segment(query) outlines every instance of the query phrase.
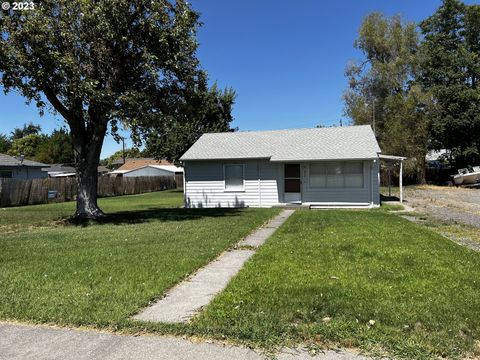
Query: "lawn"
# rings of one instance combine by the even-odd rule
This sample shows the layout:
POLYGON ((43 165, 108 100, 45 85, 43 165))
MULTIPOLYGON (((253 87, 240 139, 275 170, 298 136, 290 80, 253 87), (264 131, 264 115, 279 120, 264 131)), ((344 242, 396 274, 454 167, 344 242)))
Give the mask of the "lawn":
POLYGON ((363 211, 332 210, 328 211, 298 211, 273 235, 222 293, 200 314, 192 325, 199 332, 215 337, 226 337, 252 345, 269 348, 303 342, 320 345, 336 345, 361 348, 372 353, 387 351, 398 358, 419 359, 441 356, 451 358, 461 357, 478 347, 480 336, 480 254, 459 246, 424 227, 381 210, 363 211))
POLYGON ((102 199, 100 203, 102 208, 111 215, 102 222, 80 227, 57 222, 72 213, 75 204, 69 203, 0 209, 1 226, 4 230, 0 242, 0 319, 71 325, 81 325, 114 329, 128 326, 128 318, 154 299, 159 297, 186 276, 210 261, 279 211, 274 209, 198 209, 192 210, 176 208, 182 204, 182 194, 176 190, 142 195, 102 199))
MULTIPOLYGON (((18 207, 0 208, 0 231, 14 231, 36 227, 41 227, 53 225, 60 220, 70 216, 75 212, 75 202, 66 202, 64 203, 56 203, 18 207)), ((148 210, 150 207, 154 209, 160 207, 179 207, 183 205, 183 195, 181 191, 177 190, 164 191, 146 194, 118 197, 103 198, 99 199, 99 205, 106 213, 115 213, 123 211, 133 211, 137 210, 142 211, 148 210)))

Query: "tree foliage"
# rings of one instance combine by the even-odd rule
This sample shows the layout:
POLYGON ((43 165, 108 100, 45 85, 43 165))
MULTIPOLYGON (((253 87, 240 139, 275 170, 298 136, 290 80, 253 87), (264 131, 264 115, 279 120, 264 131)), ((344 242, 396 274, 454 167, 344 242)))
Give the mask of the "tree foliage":
POLYGON ((220 90, 215 83, 207 92, 195 94, 193 98, 186 104, 186 109, 180 113, 171 116, 171 123, 167 126, 152 128, 147 135, 145 155, 152 156, 173 161, 177 161, 182 154, 204 133, 209 132, 221 132, 234 131, 229 124, 233 121, 232 110, 236 96, 235 92, 231 89, 220 90))
POLYGON ((407 175, 414 175, 419 182, 424 181, 425 155, 429 149, 447 149, 453 157, 454 165, 461 167, 480 164, 480 5, 466 5, 458 0, 445 0, 434 14, 420 23, 418 29, 414 23, 403 22, 399 16, 389 18, 377 13, 367 16, 360 29, 355 45, 364 55, 364 62, 349 65, 346 72, 349 82, 349 87, 344 96, 346 114, 357 124, 372 124, 373 111, 376 119, 376 133, 383 151, 406 156, 410 159, 407 163, 407 175))
POLYGON ((458 166, 473 165, 480 162, 480 10, 480 5, 467 6, 457 0, 444 0, 443 4, 432 16, 421 22, 420 27, 424 37, 420 55, 420 69, 419 80, 425 88, 432 93, 438 109, 432 117, 432 147, 436 149, 445 148, 451 150, 458 166))
POLYGON ((123 149, 115 152, 115 153, 103 160, 102 162, 107 168, 112 169, 113 169, 113 165, 114 161, 125 158, 140 158, 144 156, 143 152, 137 148, 133 147, 134 148, 126 148, 125 151, 123 149))
POLYGON ((30 122, 25 124, 20 128, 21 127, 14 128, 14 129, 11 133, 11 141, 15 141, 15 140, 23 138, 29 135, 36 135, 40 134, 42 130, 40 125, 30 122))
POLYGON ((30 134, 23 137, 14 140, 8 154, 12 156, 17 156, 24 155, 28 159, 34 159, 37 153, 40 146, 44 143, 46 139, 45 135, 39 134, 30 134))
POLYGON ((30 123, 24 125, 23 128, 15 128, 10 137, 5 137, 5 142, 9 145, 7 151, 8 155, 17 156, 24 155, 27 159, 38 161, 47 164, 73 164, 74 160, 72 144, 70 134, 64 129, 56 129, 50 134, 41 134, 41 126, 30 123))
POLYGON ((45 141, 41 143, 34 158, 36 160, 48 164, 74 164, 74 157, 72 143, 70 135, 65 129, 55 129, 50 135, 46 136, 45 141))
POLYGON ((418 69, 417 55, 419 44, 419 37, 414 23, 402 21, 401 16, 387 17, 379 13, 372 13, 364 19, 354 46, 364 54, 364 61, 353 63, 347 66, 346 75, 349 82, 349 87, 344 95, 345 113, 353 120, 354 124, 370 124, 374 129, 383 152, 392 154, 405 156, 409 158, 406 168, 406 174, 420 182, 424 182, 424 162, 428 143, 429 123, 427 114, 430 110, 429 103, 429 98, 415 82, 418 69))
POLYGON ((0 14, 0 70, 2 74, 0 82, 5 91, 16 90, 41 109, 45 108, 44 97, 53 109, 62 115, 70 129, 76 165, 78 187, 76 216, 80 218, 96 218, 103 215, 97 204, 97 168, 104 138, 109 126, 114 135, 121 124, 130 129, 136 138, 145 132, 145 128, 157 127, 163 129, 184 110, 194 94, 206 91, 207 76, 200 68, 196 55, 197 44, 196 31, 199 25, 199 16, 186 1, 114 0, 86 1, 82 0, 46 0, 37 4, 35 11, 21 12, 8 11, 0 14))
POLYGON ((10 149, 12 145, 12 143, 10 138, 8 135, 1 133, 0 134, 0 154, 6 154, 10 149))

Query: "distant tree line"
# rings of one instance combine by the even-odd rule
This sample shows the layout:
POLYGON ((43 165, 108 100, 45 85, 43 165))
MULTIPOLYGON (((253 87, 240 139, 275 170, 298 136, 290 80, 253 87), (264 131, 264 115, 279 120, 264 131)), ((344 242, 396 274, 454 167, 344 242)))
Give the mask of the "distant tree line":
POLYGON ((61 163, 62 164, 73 164, 74 160, 73 149, 70 135, 67 130, 62 128, 53 130, 50 134, 46 134, 42 133, 41 126, 30 122, 22 127, 18 127, 13 130, 10 135, 4 134, 0 134, 0 153, 4 153, 13 156, 17 156, 24 155, 27 159, 49 164, 61 163))
POLYGON ((425 182, 425 156, 429 150, 447 149, 448 161, 454 168, 480 164, 480 5, 467 5, 457 0, 445 0, 433 15, 418 24, 406 21, 399 16, 387 17, 380 13, 372 13, 365 18, 354 46, 363 53, 364 59, 347 65, 346 74, 349 84, 344 96, 345 113, 356 124, 373 124, 383 153, 407 156, 406 174, 420 183, 425 182))

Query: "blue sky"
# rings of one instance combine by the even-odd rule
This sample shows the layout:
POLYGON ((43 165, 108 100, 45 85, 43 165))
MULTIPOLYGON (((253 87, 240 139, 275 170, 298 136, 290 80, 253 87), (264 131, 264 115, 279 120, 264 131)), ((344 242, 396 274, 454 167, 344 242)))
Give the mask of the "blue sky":
MULTIPOLYGON (((234 111, 235 120, 233 124, 241 130, 255 130, 312 127, 318 124, 328 125, 338 123, 343 116, 342 94, 347 85, 344 75, 345 66, 349 61, 360 58, 360 54, 352 46, 362 19, 370 12, 379 11, 389 15, 400 14, 410 21, 419 21, 431 15, 440 4, 441 0, 354 0, 334 1, 312 0, 192 0, 193 7, 201 13, 201 20, 204 24, 198 34, 200 46, 198 52, 203 68, 208 71, 211 82, 216 81, 221 87, 232 86, 238 95, 234 111)), ((16 94, 4 95, 0 93, 0 133, 8 133, 15 127, 30 121, 41 124, 43 129, 48 132, 64 123, 61 117, 48 114, 40 118, 34 105, 26 106, 22 97, 16 94)), ((102 158, 121 148, 110 136, 105 142, 102 158)), ((466 1, 466 3, 480 3, 477 1, 466 1)))

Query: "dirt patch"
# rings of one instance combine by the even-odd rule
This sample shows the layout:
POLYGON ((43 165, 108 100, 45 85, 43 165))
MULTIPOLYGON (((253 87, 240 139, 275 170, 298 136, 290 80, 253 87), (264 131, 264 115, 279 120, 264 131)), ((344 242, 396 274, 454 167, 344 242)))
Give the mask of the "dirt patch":
MULTIPOLYGON (((480 189, 473 189, 433 186, 409 186, 404 189, 405 201, 404 205, 411 210, 397 211, 393 212, 412 222, 419 223, 442 235, 458 244, 480 252, 480 189)), ((398 188, 396 188, 396 193, 398 193, 398 188)))
POLYGON ((469 189, 449 187, 429 186, 418 186, 416 187, 409 187, 405 189, 405 198, 409 205, 413 206, 417 212, 442 221, 446 222, 466 225, 480 228, 480 189, 469 189))

